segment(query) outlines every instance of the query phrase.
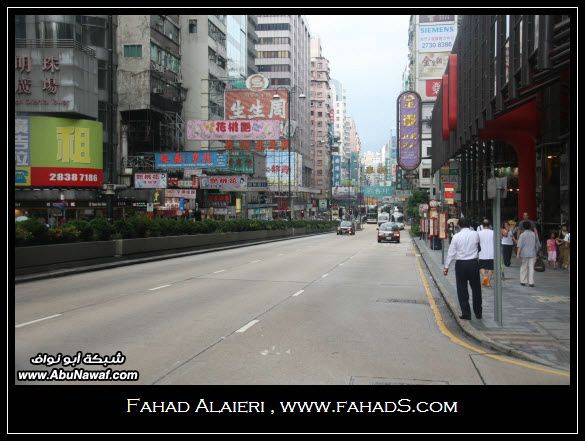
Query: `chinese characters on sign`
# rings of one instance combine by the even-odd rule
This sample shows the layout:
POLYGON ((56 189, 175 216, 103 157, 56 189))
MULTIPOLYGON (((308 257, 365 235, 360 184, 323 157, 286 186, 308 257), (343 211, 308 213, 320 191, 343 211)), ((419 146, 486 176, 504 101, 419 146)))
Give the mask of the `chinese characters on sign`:
POLYGON ((164 173, 135 173, 135 188, 167 188, 167 175, 164 173))
POLYGON ((15 184, 18 186, 30 186, 30 137, 29 118, 15 118, 15 184))
POLYGON ((453 46, 457 32, 456 25, 452 24, 450 25, 433 25, 419 26, 418 45, 419 52, 450 52, 453 46))
POLYGON ((247 176, 240 175, 236 176, 205 176, 200 178, 199 188, 204 189, 215 189, 227 191, 241 191, 247 188, 247 176))
POLYGON ((187 124, 187 140, 275 140, 279 138, 280 128, 280 122, 272 120, 244 120, 240 121, 222 120, 189 120, 187 124))
POLYGON ((224 151, 212 151, 205 150, 201 151, 177 152, 159 153, 155 153, 155 169, 167 169, 200 168, 208 169, 211 168, 227 168, 228 164, 228 154, 224 151))
MULTIPOLYGON (((17 56, 15 60, 15 70, 20 73, 20 78, 17 78, 16 89, 16 95, 27 95, 31 94, 31 88, 33 84, 31 79, 22 75, 30 74, 33 65, 32 56, 17 56)), ((44 57, 42 60, 42 71, 48 74, 49 73, 53 74, 56 72, 60 71, 59 63, 59 59, 53 56, 51 57, 44 57)), ((45 77, 42 81, 42 90, 51 95, 57 95, 59 84, 54 76, 49 77, 45 77)))
POLYGON ((398 117, 397 125, 398 147, 398 163, 401 168, 405 170, 414 170, 419 166, 421 159, 421 129, 420 118, 421 112, 420 101, 420 96, 415 92, 408 91, 401 94, 398 98, 398 109, 397 113, 398 117))
POLYGON ((286 121, 288 117, 287 112, 287 91, 283 90, 267 90, 261 91, 239 90, 230 90, 225 92, 225 99, 226 119, 231 120, 245 119, 243 120, 257 119, 286 121), (281 99, 274 99, 274 95, 278 95, 281 99))

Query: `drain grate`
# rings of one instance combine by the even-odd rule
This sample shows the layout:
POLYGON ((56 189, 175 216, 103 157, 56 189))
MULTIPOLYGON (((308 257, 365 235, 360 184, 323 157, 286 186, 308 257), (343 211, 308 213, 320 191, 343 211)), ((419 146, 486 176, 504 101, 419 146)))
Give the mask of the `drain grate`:
POLYGON ((400 303, 415 304, 419 304, 428 305, 429 304, 428 300, 403 299, 395 298, 380 298, 376 300, 376 302, 385 303, 400 303))

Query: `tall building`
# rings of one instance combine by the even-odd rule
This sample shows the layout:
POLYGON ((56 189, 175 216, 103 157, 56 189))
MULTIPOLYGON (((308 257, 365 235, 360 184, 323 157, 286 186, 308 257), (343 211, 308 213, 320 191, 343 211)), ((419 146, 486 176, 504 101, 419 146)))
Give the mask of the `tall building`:
POLYGON ((299 184, 294 190, 292 213, 303 213, 307 209, 307 205, 311 208, 312 195, 318 191, 310 188, 314 174, 314 164, 311 158, 310 142, 311 138, 310 111, 310 32, 305 18, 300 15, 257 15, 258 22, 256 32, 258 36, 256 65, 259 72, 269 78, 271 89, 289 89, 290 97, 291 139, 290 152, 295 158, 299 158, 300 167, 297 167, 301 176, 297 176, 299 184))
POLYGON ((319 190, 319 194, 314 198, 320 201, 319 206, 323 212, 327 209, 327 203, 330 199, 331 175, 331 154, 333 119, 333 109, 331 102, 329 61, 322 54, 322 50, 319 38, 311 38, 311 45, 311 150, 314 167, 314 177, 311 187, 319 190))
POLYGON ((408 85, 408 90, 416 91, 421 96, 422 132, 421 161, 415 181, 415 186, 429 191, 431 197, 438 196, 437 189, 433 185, 433 179, 431 174, 432 160, 432 128, 431 115, 435 101, 441 85, 441 79, 447 65, 449 55, 457 34, 457 15, 412 15, 410 19, 409 34, 409 62, 408 71, 405 75, 408 85))
POLYGON ((118 173, 116 108, 117 104, 116 75, 118 56, 116 52, 116 30, 119 17, 104 15, 15 15, 15 57, 16 165, 15 196, 17 217, 27 211, 43 217, 51 224, 65 219, 101 216, 112 217, 112 205, 106 206, 102 184, 116 182, 118 173))
POLYGON ((334 134, 337 141, 340 156, 344 154, 346 141, 345 133, 346 117, 347 110, 346 101, 346 92, 339 80, 331 79, 332 99, 332 103, 334 107, 334 134))

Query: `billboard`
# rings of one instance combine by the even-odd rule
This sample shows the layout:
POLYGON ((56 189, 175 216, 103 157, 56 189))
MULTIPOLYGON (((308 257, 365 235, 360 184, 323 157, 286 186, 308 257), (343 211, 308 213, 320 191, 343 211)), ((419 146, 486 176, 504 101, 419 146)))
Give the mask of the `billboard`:
POLYGON ((240 120, 236 121, 226 120, 189 120, 187 123, 187 140, 277 140, 280 136, 280 122, 275 120, 240 120))
POLYGON ((392 196, 393 192, 393 187, 387 186, 370 186, 368 187, 364 187, 364 196, 367 197, 375 197, 392 196))
POLYGON ((422 25, 419 27, 418 40, 418 48, 419 52, 450 52, 453 46, 457 33, 457 28, 455 24, 442 24, 440 25, 422 25))
POLYGON ((243 191, 247 189, 247 176, 239 175, 232 176, 203 176, 199 178, 199 189, 216 189, 224 191, 243 191))
POLYGON ((52 187, 103 187, 103 128, 101 123, 96 121, 35 116, 18 116, 15 120, 15 159, 16 171, 15 186, 52 187))
POLYGON ((134 187, 138 189, 167 188, 167 174, 163 173, 136 173, 134 176, 134 187))
POLYGON ((291 173, 289 174, 289 157, 288 152, 267 152, 266 157, 266 176, 269 186, 283 186, 287 187, 289 182, 289 176, 290 174, 290 185, 296 187, 298 183, 302 183, 302 159, 301 155, 295 152, 290 154, 290 169, 291 173))
POLYGON ((419 18, 419 23, 451 23, 455 21, 455 15, 420 15, 419 18))
POLYGON ((397 100, 397 107, 398 161, 399 166, 405 170, 414 170, 419 166, 421 159, 421 98, 416 92, 410 91, 401 93, 397 100))
POLYGON ((231 120, 249 120, 256 119, 286 121, 288 120, 288 105, 287 100, 288 94, 288 90, 263 90, 259 91, 245 90, 226 90, 225 95, 225 109, 226 119, 231 120), (273 99, 274 95, 278 95, 281 99, 273 99))
POLYGON ((224 169, 228 167, 228 154, 224 151, 218 151, 203 150, 199 151, 177 152, 155 153, 155 168, 159 170, 172 169, 181 169, 185 168, 189 169, 198 168, 202 169, 217 168, 224 169))
POLYGON ((419 78, 441 78, 447 66, 449 54, 448 52, 430 52, 426 53, 421 53, 418 59, 419 78))
POLYGON ((341 156, 339 155, 332 155, 333 161, 333 181, 332 185, 335 186, 339 186, 341 182, 341 156))

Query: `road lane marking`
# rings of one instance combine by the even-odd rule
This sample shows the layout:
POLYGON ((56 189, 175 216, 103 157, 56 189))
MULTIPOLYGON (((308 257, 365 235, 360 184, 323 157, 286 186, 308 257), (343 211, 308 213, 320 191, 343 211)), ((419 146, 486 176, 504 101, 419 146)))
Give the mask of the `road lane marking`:
POLYGON ((220 273, 225 271, 225 269, 220 270, 216 271, 215 270, 214 274, 220 273))
POLYGON ((279 256, 283 256, 285 255, 281 253, 279 254, 277 255, 279 256))
POLYGON ((304 290, 300 289, 302 290, 300 290, 294 294, 293 293, 293 297, 297 296, 304 292, 304 290))
POLYGON ((344 264, 345 263, 340 263, 339 266, 343 266, 344 264))
POLYGON ((260 321, 258 320, 253 320, 241 328, 236 331, 236 332, 241 333, 245 332, 248 329, 260 321))
POLYGON ((257 263, 262 261, 260 260, 255 260, 253 261, 249 262, 251 263, 257 263))
POLYGON ((323 275, 322 274, 322 278, 326 278, 329 274, 327 273, 323 275))
POLYGON ((157 287, 149 289, 150 291, 154 291, 160 289, 171 286, 170 284, 166 284, 168 285, 164 285, 157 287))
POLYGON ((457 337, 449 331, 444 322, 430 290, 429 284, 424 275, 419 256, 416 259, 420 277, 423 283, 426 293, 428 299, 435 317, 435 320, 441 332, 455 343, 481 355, 503 362, 539 371, 569 378, 570 374, 569 373, 551 368, 546 368, 537 366, 527 363, 510 359, 505 357, 489 353, 465 342, 457 337))
POLYGON ((39 319, 24 323, 20 324, 15 326, 15 328, 19 328, 25 326, 42 321, 57 317, 63 315, 61 314, 56 314, 54 315, 53 315, 39 319))

